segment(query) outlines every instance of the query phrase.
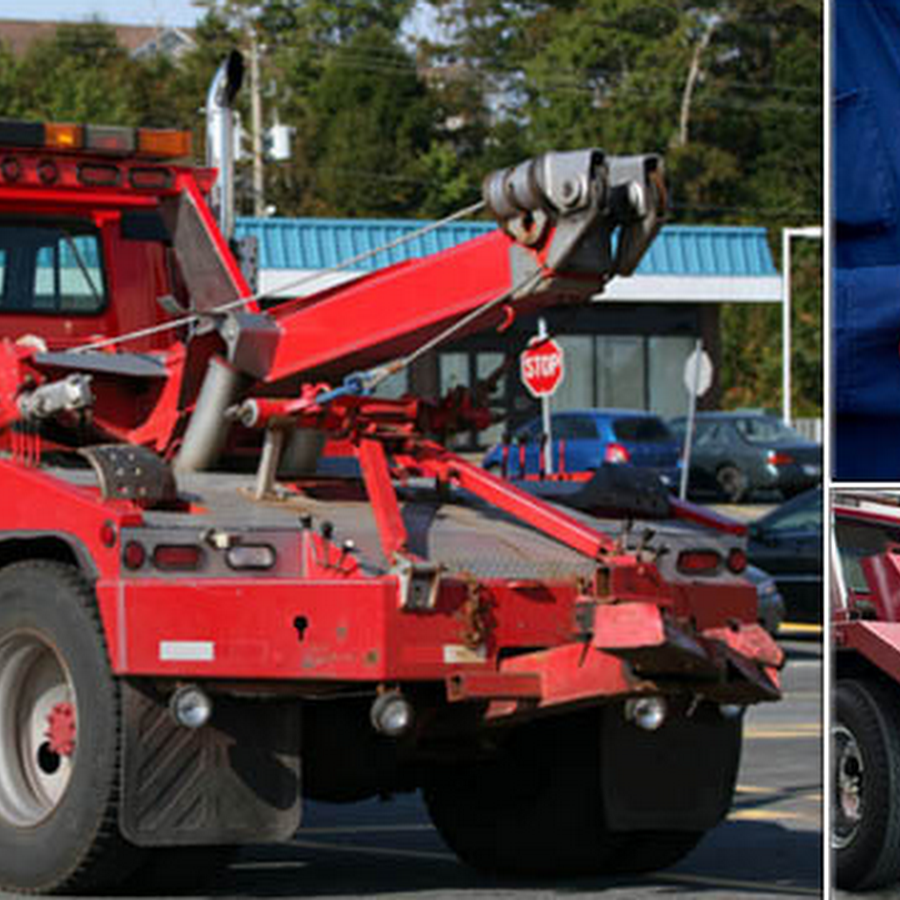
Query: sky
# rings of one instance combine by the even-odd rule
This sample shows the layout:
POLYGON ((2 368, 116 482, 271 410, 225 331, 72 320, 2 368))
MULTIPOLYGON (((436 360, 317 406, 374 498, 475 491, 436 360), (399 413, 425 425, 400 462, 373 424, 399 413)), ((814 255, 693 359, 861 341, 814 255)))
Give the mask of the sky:
POLYGON ((97 17, 106 21, 118 24, 132 24, 190 26, 196 22, 200 11, 193 6, 190 0, 39 0, 28 5, 20 0, 0 0, 0 18, 15 19, 82 21, 97 17))

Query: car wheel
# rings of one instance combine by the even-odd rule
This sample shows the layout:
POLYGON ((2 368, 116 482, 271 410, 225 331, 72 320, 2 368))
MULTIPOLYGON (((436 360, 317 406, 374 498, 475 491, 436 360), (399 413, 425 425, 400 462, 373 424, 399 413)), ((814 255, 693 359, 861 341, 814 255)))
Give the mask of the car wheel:
POLYGON ((748 492, 748 479, 744 472, 735 465, 724 465, 716 472, 716 479, 719 490, 728 502, 739 503, 746 499, 748 492))
POLYGON ((835 719, 832 729, 834 791, 833 795, 832 842, 836 865, 836 881, 839 887, 850 890, 867 890, 891 883, 900 878, 900 804, 895 800, 900 792, 900 700, 894 687, 862 680, 846 680, 838 683, 836 692, 835 719))

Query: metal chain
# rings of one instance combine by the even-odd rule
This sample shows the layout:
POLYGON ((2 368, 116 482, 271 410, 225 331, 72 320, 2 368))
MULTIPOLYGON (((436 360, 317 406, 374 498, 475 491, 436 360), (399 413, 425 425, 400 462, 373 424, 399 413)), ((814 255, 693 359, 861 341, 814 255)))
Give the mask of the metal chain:
MULTIPOLYGON (((390 250, 428 234, 448 224, 476 213, 484 207, 485 203, 481 200, 448 216, 371 250, 365 251, 341 262, 333 267, 305 275, 280 287, 280 290, 291 290, 316 282, 331 274, 342 271, 379 254, 390 250)), ((223 313, 246 306, 270 296, 269 291, 261 291, 253 295, 223 304, 202 313, 194 313, 154 326, 73 348, 73 352, 86 352, 102 349, 193 324, 206 316, 223 313)))

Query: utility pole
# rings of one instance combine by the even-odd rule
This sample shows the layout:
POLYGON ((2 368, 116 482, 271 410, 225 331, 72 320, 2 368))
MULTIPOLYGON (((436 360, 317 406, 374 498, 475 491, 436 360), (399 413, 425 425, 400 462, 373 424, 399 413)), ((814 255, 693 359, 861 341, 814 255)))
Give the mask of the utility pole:
POLYGON ((264 195, 264 171, 262 109, 259 59, 260 51, 256 27, 254 23, 250 29, 250 79, 251 101, 252 159, 253 213, 255 217, 263 217, 265 208, 264 195))

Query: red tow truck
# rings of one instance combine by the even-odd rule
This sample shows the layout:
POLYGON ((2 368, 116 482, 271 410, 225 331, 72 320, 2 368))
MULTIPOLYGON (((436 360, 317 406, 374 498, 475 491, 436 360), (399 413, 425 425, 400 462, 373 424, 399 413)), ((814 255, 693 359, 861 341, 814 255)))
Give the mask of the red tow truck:
POLYGON ((475 395, 384 400, 372 393, 379 380, 443 339, 495 327, 547 305, 584 303, 611 278, 630 274, 658 229, 665 202, 661 161, 655 156, 616 158, 597 150, 548 154, 487 178, 484 200, 500 227, 467 244, 269 308, 255 295, 207 203, 216 173, 186 164, 186 133, 2 121, 0 125, 0 662, 0 888, 30 893, 110 890, 148 877, 193 877, 222 864, 233 846, 288 839, 300 828, 303 799, 344 802, 420 789, 439 832, 464 861, 487 871, 523 874, 630 872, 666 866, 686 854, 729 810, 739 760, 743 711, 751 704, 778 699, 781 652, 756 623, 756 591, 744 580, 741 529, 672 499, 669 515, 701 526, 657 537, 614 496, 594 496, 589 511, 620 514, 614 529, 530 495, 448 451, 436 437, 489 423, 475 395), (323 438, 343 441, 358 462, 359 478, 322 476, 317 461, 323 438))
POLYGON ((833 774, 832 845, 835 856, 835 880, 839 886, 853 890, 869 890, 900 880, 900 633, 900 495, 896 492, 840 489, 832 492, 832 606, 835 686, 831 741, 833 774))

